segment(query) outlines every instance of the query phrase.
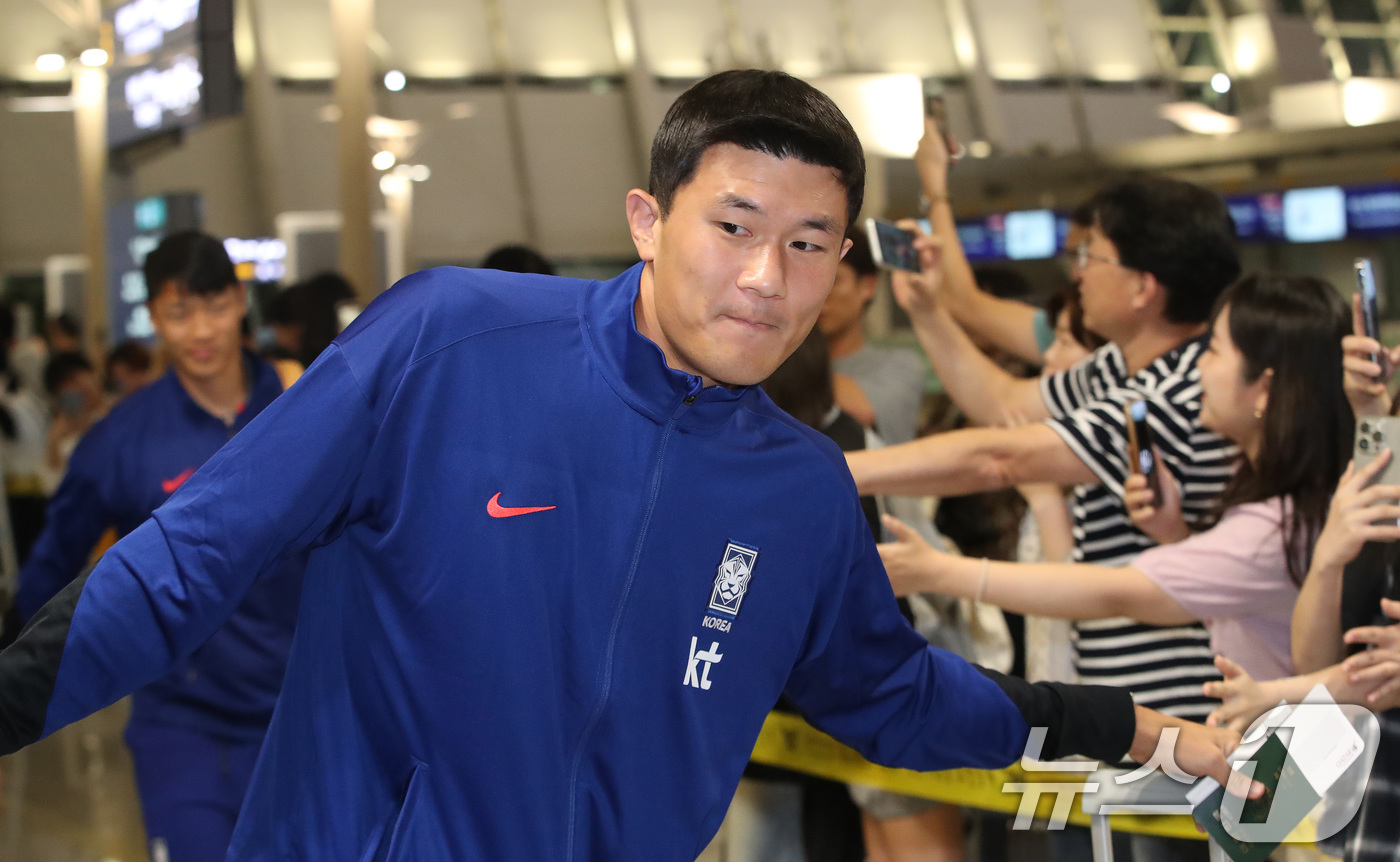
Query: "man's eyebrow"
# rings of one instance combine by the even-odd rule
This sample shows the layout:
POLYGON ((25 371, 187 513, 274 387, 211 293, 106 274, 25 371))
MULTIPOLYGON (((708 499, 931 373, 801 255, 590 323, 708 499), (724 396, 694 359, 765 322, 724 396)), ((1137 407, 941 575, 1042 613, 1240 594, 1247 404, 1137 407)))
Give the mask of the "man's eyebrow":
MULTIPOLYGON (((766 214, 761 205, 750 199, 734 193, 727 193, 718 200, 721 206, 735 208, 761 215, 766 214)), ((813 217, 802 220, 802 227, 830 234, 837 234, 841 232, 833 219, 826 217, 813 217)))
POLYGON ((726 207, 730 207, 753 212, 760 215, 764 214, 763 208, 755 201, 734 193, 726 193, 719 201, 720 205, 726 207))
POLYGON ((831 234, 838 234, 840 233, 834 220, 826 217, 811 218, 804 219, 802 223, 804 227, 831 234))

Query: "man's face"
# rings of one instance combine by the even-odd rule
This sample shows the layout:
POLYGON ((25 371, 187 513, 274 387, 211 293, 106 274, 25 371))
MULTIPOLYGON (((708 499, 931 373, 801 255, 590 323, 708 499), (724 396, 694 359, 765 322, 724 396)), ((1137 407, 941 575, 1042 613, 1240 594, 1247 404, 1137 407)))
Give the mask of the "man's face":
POLYGON ((170 360, 177 370, 194 379, 207 379, 218 375, 241 360, 241 324, 247 310, 245 291, 242 285, 233 285, 216 294, 192 295, 180 284, 170 280, 149 301, 153 326, 167 348, 170 360))
POLYGON ((1144 274, 1122 265, 1117 248, 1096 226, 1091 230, 1087 244, 1088 256, 1080 273, 1079 287, 1085 327, 1111 340, 1116 340, 1132 327, 1135 315, 1134 300, 1144 274))
POLYGON ((653 197, 635 189, 628 197, 629 219, 640 257, 649 262, 637 308, 639 329, 661 347, 671 367, 701 376, 708 384, 751 385, 766 379, 808 334, 832 288, 841 255, 845 253, 846 192, 833 169, 775 157, 723 143, 706 151, 693 178, 675 193, 671 211, 662 222, 653 197))
POLYGON ((831 291, 819 314, 818 325, 824 337, 830 341, 861 325, 865 307, 874 295, 877 279, 873 276, 863 276, 850 266, 844 263, 838 266, 835 281, 831 291))

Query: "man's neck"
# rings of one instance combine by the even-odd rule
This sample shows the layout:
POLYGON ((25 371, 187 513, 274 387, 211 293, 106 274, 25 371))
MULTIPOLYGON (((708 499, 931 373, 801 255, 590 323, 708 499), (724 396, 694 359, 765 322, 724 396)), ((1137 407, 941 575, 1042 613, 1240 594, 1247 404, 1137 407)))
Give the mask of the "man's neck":
POLYGON ((841 359, 855 354, 865 347, 866 341, 863 328, 858 320, 854 325, 849 327, 844 331, 834 336, 829 340, 828 345, 830 356, 834 359, 841 359))
POLYGON ((653 277, 653 262, 647 262, 641 274, 638 297, 634 304, 634 321, 639 334, 653 343, 662 351, 667 366, 675 370, 701 377, 704 388, 715 385, 716 381, 694 370, 683 362, 665 336, 656 313, 653 277))
POLYGON ((1123 355, 1129 375, 1135 374, 1147 367, 1157 358, 1188 340, 1204 334, 1207 330, 1207 324, 1174 324, 1162 321, 1147 326, 1125 339, 1115 340, 1123 355))
POLYGON ((174 371, 178 381, 193 401, 206 411, 228 425, 232 425, 248 399, 250 385, 245 374, 243 358, 241 350, 236 362, 230 363, 228 367, 217 374, 206 378, 193 378, 177 366, 174 371))

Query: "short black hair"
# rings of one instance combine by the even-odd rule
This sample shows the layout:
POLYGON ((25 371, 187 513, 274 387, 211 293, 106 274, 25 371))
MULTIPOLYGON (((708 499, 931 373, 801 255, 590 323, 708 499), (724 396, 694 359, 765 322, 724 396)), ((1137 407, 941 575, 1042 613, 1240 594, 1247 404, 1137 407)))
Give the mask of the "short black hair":
POLYGON ((57 330, 70 338, 78 339, 81 335, 81 328, 75 317, 70 312, 62 312, 56 316, 49 319, 47 326, 57 330))
POLYGON ((663 220, 670 212, 676 192, 693 178, 705 152, 712 146, 728 143, 783 159, 790 158, 835 170, 847 194, 847 225, 854 222, 863 202, 865 167, 864 152, 853 128, 831 99, 809 84, 783 72, 749 69, 721 72, 696 83, 672 104, 655 135, 651 154, 650 191, 658 200, 663 220))
POLYGON ((490 252, 481 263, 479 268, 509 272, 554 275, 555 271, 553 266, 544 256, 534 249, 523 245, 511 244, 498 247, 490 252))
POLYGON ((873 258, 868 238, 863 230, 847 229, 846 238, 852 241, 852 246, 841 262, 848 266, 856 272, 859 277, 873 276, 878 274, 878 267, 873 258))
POLYGON ((167 236, 146 257, 142 268, 148 292, 148 301, 155 299, 168 282, 173 281, 194 295, 214 295, 239 284, 235 269, 222 243, 216 238, 198 231, 182 231, 167 236))
POLYGON ((108 378, 112 377, 114 366, 123 365, 135 371, 144 372, 151 370, 152 358, 149 350, 139 341, 127 340, 116 345, 108 354, 105 360, 105 373, 108 378))
POLYGON ((1138 177, 1101 189, 1094 197, 1095 223, 1116 248, 1123 266, 1153 275, 1166 291, 1165 318, 1172 323, 1195 324, 1209 320, 1220 294, 1240 276, 1241 268, 1235 245, 1235 225, 1221 196, 1188 182, 1158 177, 1138 177))
POLYGON ((978 288, 993 296, 1004 299, 1019 299, 1030 295, 1033 291, 1031 284, 1027 278, 1014 270, 1001 267, 974 267, 973 272, 974 280, 978 288))
POLYGON ((53 356, 47 363, 43 372, 43 381, 46 392, 52 397, 75 375, 85 371, 90 372, 94 370, 92 364, 81 352, 62 352, 53 356))

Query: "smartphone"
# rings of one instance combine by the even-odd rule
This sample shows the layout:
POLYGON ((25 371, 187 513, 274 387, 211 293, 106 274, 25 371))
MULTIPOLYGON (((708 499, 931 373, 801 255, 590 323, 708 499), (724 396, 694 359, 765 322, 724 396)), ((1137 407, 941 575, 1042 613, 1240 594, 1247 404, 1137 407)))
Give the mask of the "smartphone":
MULTIPOLYGON (((1400 417, 1364 417, 1357 420, 1354 452, 1355 468, 1358 470, 1371 463, 1387 448, 1395 450, 1400 442, 1400 417)), ((1390 462, 1371 484, 1400 485, 1400 455, 1400 451, 1394 451, 1390 462)))
MULTIPOLYGON (((1379 318, 1377 292, 1372 261, 1368 258, 1356 258, 1354 264, 1361 300, 1363 323, 1366 336, 1379 341, 1379 318)), ((1382 358, 1373 353, 1370 358, 1379 364, 1382 358)))
POLYGON ((1154 506, 1161 501, 1160 479, 1157 469, 1154 435, 1148 422, 1147 401, 1139 400, 1130 403, 1125 408, 1127 422, 1130 471, 1146 476, 1153 498, 1154 506))
POLYGON ((965 154, 965 148, 950 134, 948 127, 946 103, 940 82, 933 80, 925 80, 923 87, 923 96, 924 112, 927 117, 933 120, 939 133, 943 135, 949 154, 950 167, 958 162, 965 154))
POLYGON ((870 247, 876 264, 889 269, 898 269, 917 273, 922 271, 918 253, 914 245, 915 235, 887 221, 871 218, 866 223, 870 247))

